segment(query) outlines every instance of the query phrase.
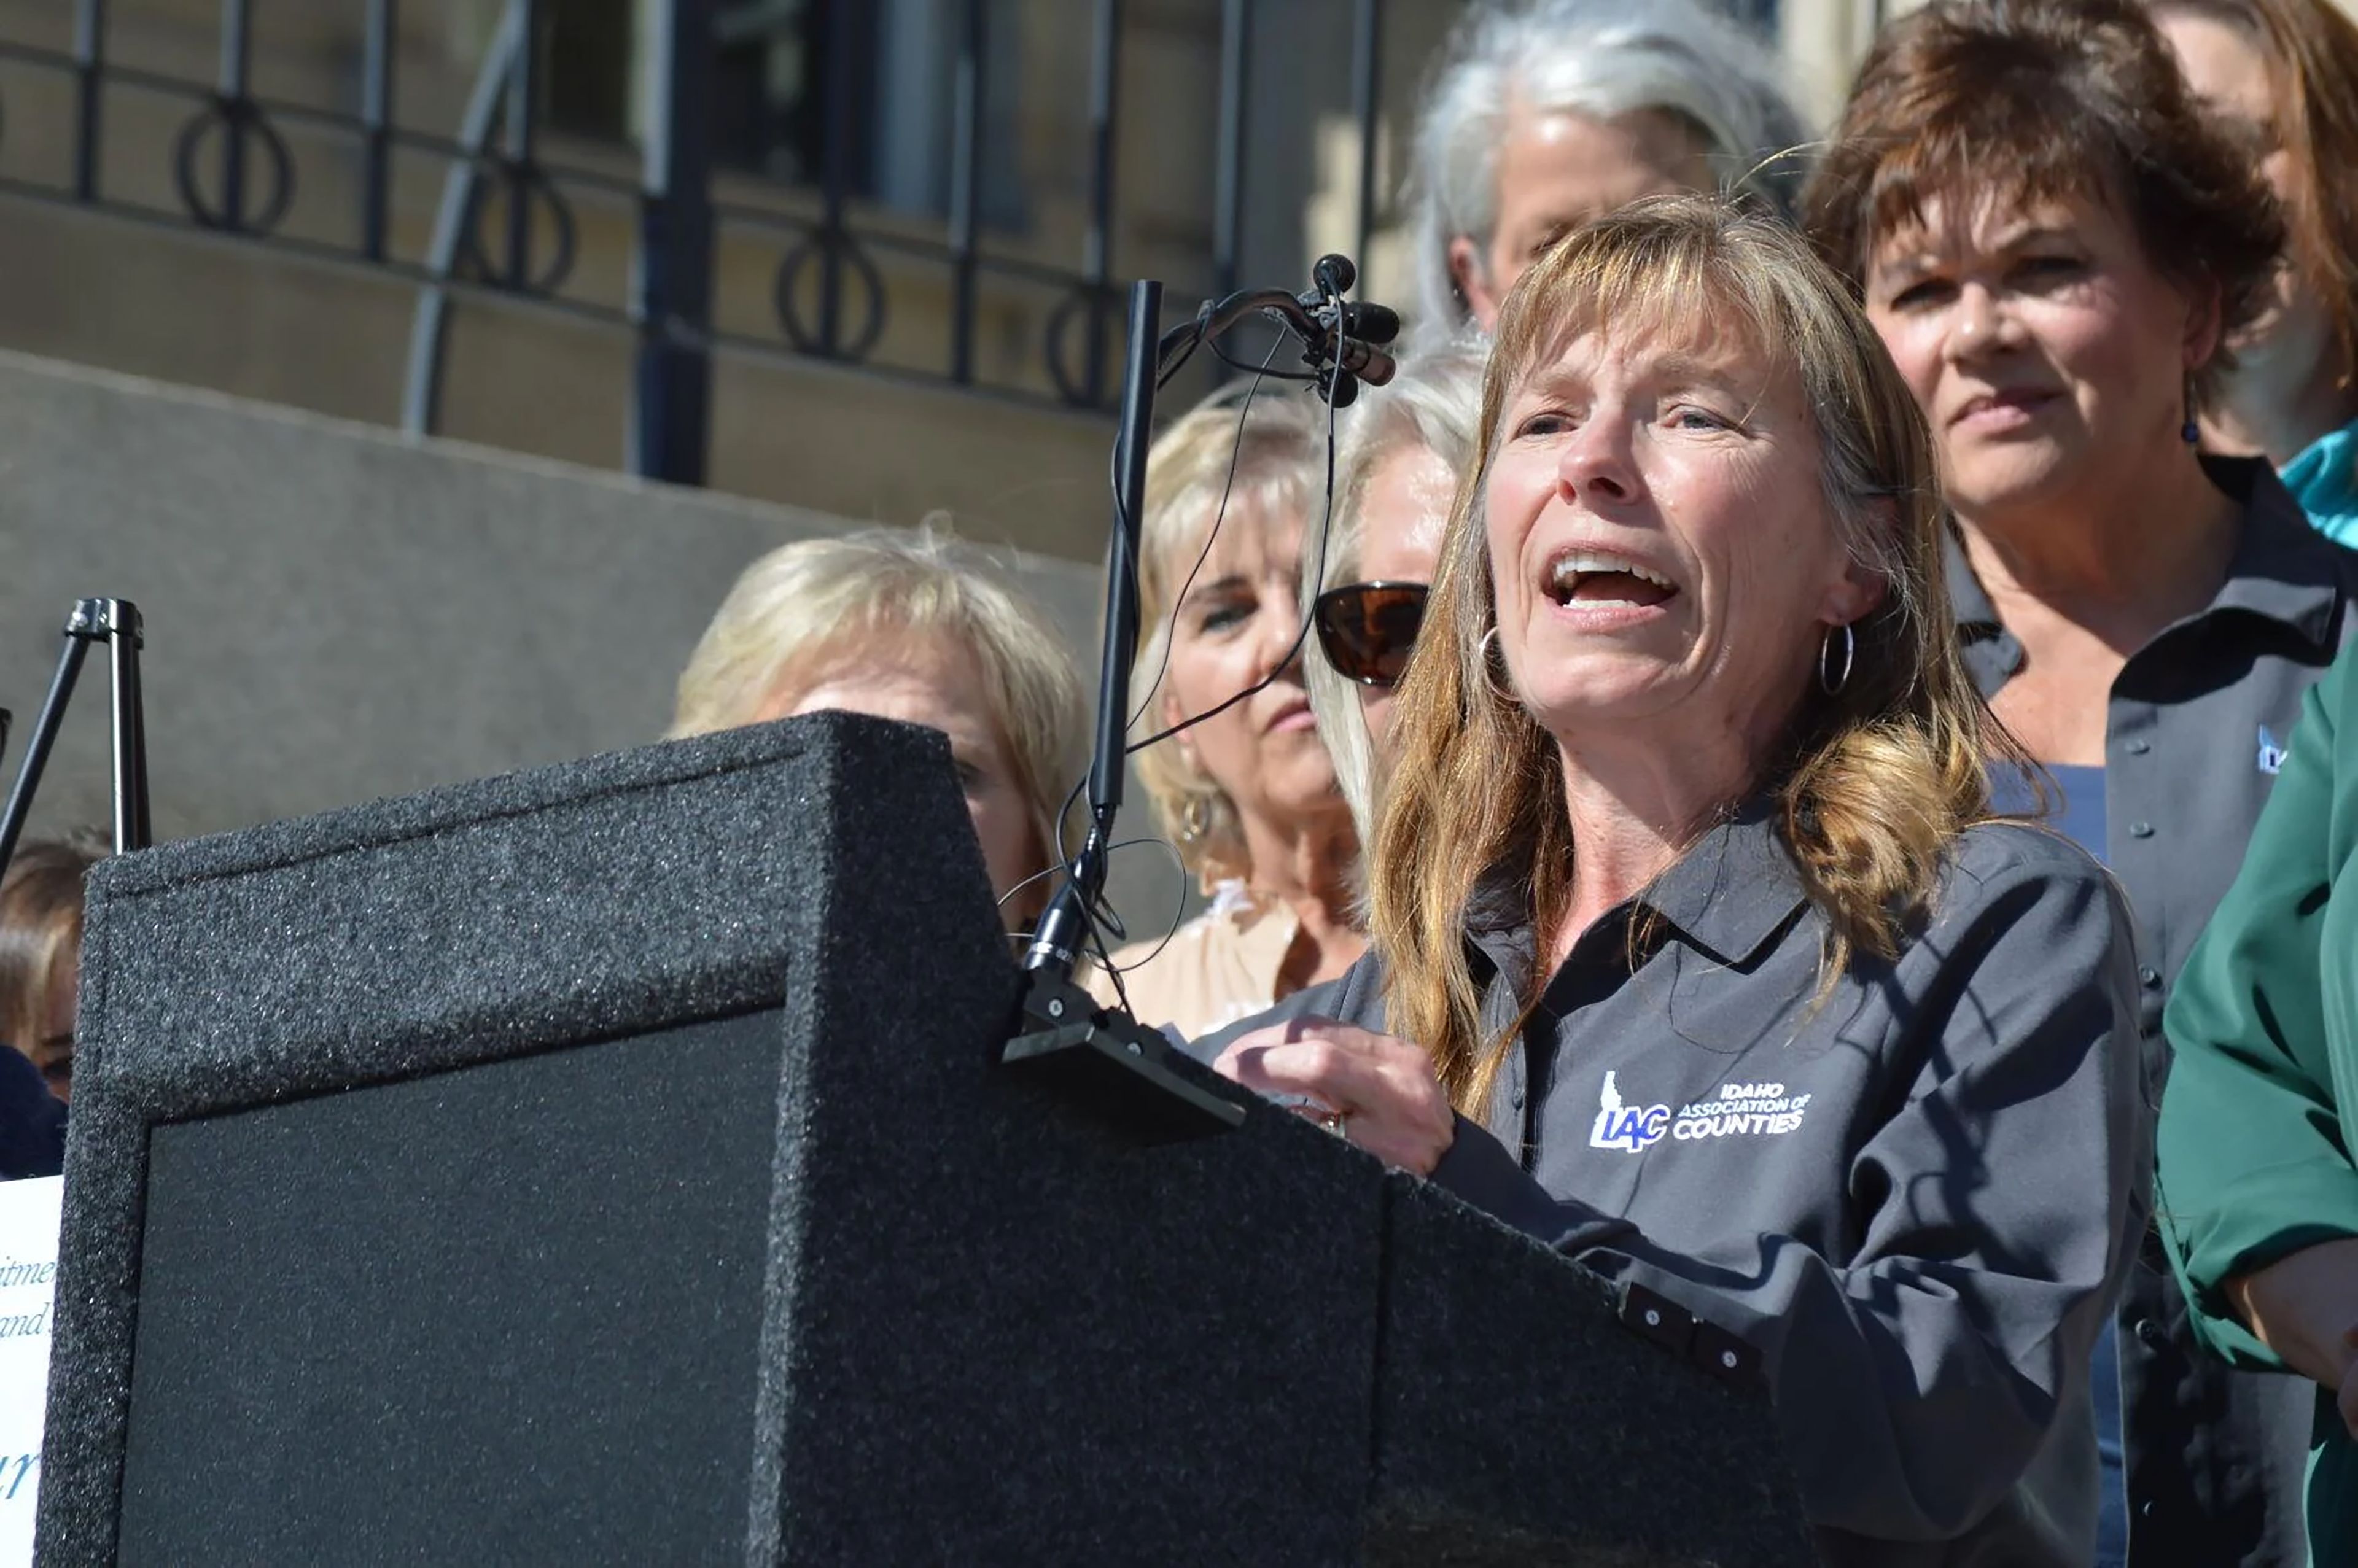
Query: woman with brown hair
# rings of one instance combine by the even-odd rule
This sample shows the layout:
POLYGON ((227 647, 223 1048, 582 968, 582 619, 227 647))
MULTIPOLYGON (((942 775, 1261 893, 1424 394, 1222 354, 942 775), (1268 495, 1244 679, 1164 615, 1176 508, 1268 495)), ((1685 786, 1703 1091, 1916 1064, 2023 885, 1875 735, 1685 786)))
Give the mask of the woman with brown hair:
POLYGON ((80 830, 61 838, 27 839, 19 845, 0 882, 0 1027, 3 1040, 33 1063, 59 1099, 70 1098, 73 1061, 75 1008, 86 874, 108 852, 103 838, 93 830, 80 830))
POLYGON ((2261 312, 2228 341, 2234 362, 2204 414, 2205 440, 2223 450, 2265 454, 2317 527, 2340 543, 2358 538, 2358 27, 2327 0, 2150 0, 2155 19, 2171 45, 2197 97, 2253 155, 2286 212, 2289 240, 2261 312))
POLYGON ((1574 233, 1531 267, 1507 300, 1485 382, 1478 462, 1459 492, 1390 733, 1397 749, 1370 867, 1374 949, 1338 986, 1229 1044, 1218 1069, 1259 1090, 1304 1097, 1343 1137, 1558 1247, 1616 1284, 1626 1316, 1724 1378, 1767 1388, 1826 1561, 2085 1564, 2094 1531, 2088 1350, 2144 1222, 2148 1166, 2126 918, 2102 868, 2058 837, 1991 818, 1983 760, 1993 743, 1946 612, 1939 494, 1924 419, 1843 283, 1782 224, 1701 198, 1638 203, 1574 233))
MULTIPOLYGON (((2147 1080, 2158 1095, 2168 1068, 2164 999, 2237 869, 2309 689, 2354 631, 2358 558, 2317 535, 2264 460, 2205 456, 2193 421, 2227 375, 2220 348, 2262 311, 2284 231, 2250 159, 2200 113, 2151 17, 2132 0, 1941 0, 1887 27, 1866 63, 1805 200, 1805 221, 1823 254, 1849 277, 1931 426, 1952 521, 1950 592, 1963 658, 1993 710, 2061 790, 2059 827, 2108 861, 2139 919, 2141 1029, 2147 1080)), ((2229 1372, 2199 1354, 2158 1238, 2149 1236, 2100 1354, 2097 1386, 2112 1518, 2099 1563, 2298 1563, 2310 1392, 2289 1377, 2229 1372)))

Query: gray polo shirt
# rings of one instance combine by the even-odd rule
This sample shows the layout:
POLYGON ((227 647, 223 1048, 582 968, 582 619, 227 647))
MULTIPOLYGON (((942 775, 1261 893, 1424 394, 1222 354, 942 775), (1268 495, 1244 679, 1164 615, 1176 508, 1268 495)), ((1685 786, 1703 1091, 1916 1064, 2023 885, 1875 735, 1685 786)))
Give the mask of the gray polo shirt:
MULTIPOLYGON (((2358 584, 2358 555, 2320 536, 2263 461, 2204 459, 2212 481, 2245 507, 2242 531, 2224 581, 2209 605, 2162 632, 2129 658, 2111 689, 2105 754, 2106 860, 2127 891, 2139 930, 2140 1032, 2156 1095, 2167 1073, 2168 1045, 2160 1024, 2168 989, 2240 866, 2248 838, 2293 733, 2302 697, 2358 628, 2347 607, 2358 584)), ((2304 1379, 2228 1369, 2198 1350, 2158 1238, 2149 1238, 2121 1300, 2118 1334, 2133 1562, 2140 1567, 2302 1564, 2301 1495, 2315 1390, 2304 1379)), ((1952 600, 1965 660, 1985 696, 1994 696, 2021 666, 2024 655, 1952 540, 1949 558, 1952 600)))
MULTIPOLYGON (((2084 1565, 2094 1544, 2095 1465, 2086 1379, 2091 1347, 2145 1217, 2151 1151, 2135 1033, 2134 956, 2115 887, 2083 852, 2044 830, 1989 824, 1962 836, 1925 924, 1893 961, 1860 957, 1818 1003, 1823 922, 1768 814, 1758 806, 1720 826, 1642 895, 1594 925, 1542 989, 1503 1068, 1487 1128, 1464 1120, 1433 1179, 1620 1284, 1626 1321, 1714 1374, 1766 1384, 1830 1562, 2084 1565)), ((1468 914, 1468 938, 1491 1027, 1511 1024, 1533 982, 1529 913, 1494 890, 1468 914)), ((1339 981, 1302 993, 1255 1023, 1311 1011, 1383 1029, 1381 963, 1372 954, 1339 981)))

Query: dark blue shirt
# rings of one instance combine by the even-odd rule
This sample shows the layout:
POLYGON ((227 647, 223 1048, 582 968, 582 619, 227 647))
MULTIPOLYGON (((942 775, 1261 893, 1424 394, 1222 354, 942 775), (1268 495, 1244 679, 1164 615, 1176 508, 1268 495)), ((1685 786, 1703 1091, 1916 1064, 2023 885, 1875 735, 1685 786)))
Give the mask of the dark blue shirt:
POLYGON ((5 1044, 0 1044, 0 1180, 54 1175, 61 1172, 68 1108, 51 1093, 44 1077, 27 1057, 5 1044))
POLYGON ((2028 816, 2043 815, 2044 825, 2076 843, 2100 861, 2109 863, 2106 841, 2105 769, 2095 765, 2045 764, 2044 771, 2051 786, 2043 804, 2025 775, 2011 768, 1994 769, 1991 784, 1994 807, 2002 812, 2028 816))

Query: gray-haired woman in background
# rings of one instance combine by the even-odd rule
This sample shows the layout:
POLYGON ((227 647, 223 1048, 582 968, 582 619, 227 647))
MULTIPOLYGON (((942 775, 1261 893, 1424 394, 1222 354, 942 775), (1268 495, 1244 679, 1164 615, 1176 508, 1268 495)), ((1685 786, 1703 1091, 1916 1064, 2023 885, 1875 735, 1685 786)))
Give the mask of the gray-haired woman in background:
POLYGON ((1479 344, 1461 341, 1406 361, 1384 392, 1357 409, 1337 463, 1336 514, 1323 584, 1310 582, 1319 650, 1305 666, 1310 702, 1362 846, 1373 842, 1374 802, 1383 766, 1393 693, 1413 646, 1460 476, 1471 469, 1477 450, 1485 353, 1479 344))
POLYGON ((1801 121, 1773 75, 1774 47, 1731 20, 1686 0, 1510 0, 1498 5, 1476 2, 1455 33, 1428 90, 1412 168, 1420 338, 1455 334, 1469 320, 1487 332, 1510 286, 1540 252, 1570 230, 1640 197, 1684 189, 1750 191, 1788 212, 1805 171, 1792 151, 1805 140, 1801 121))

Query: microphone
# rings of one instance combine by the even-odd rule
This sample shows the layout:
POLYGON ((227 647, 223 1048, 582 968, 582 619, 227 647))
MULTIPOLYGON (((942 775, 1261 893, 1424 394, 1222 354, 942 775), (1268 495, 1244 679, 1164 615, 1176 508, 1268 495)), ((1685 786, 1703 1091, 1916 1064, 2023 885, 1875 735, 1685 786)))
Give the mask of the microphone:
POLYGON ((1372 302, 1352 302, 1342 297, 1357 281, 1357 266, 1346 255, 1327 254, 1314 264, 1314 288, 1298 295, 1282 289, 1243 290, 1217 302, 1206 302, 1195 323, 1179 331, 1182 345, 1218 334, 1248 313, 1259 312, 1276 322, 1298 340, 1322 398, 1340 408, 1354 400, 1359 384, 1381 385, 1394 377, 1396 362, 1380 348, 1397 340, 1402 326, 1397 311, 1372 302))
POLYGON ((1338 364, 1342 371, 1368 385, 1383 386, 1394 377, 1398 364, 1393 357, 1368 342, 1356 339, 1347 339, 1338 364))
MULTIPOLYGON (((1342 301, 1342 332, 1344 337, 1379 345, 1395 341, 1402 327, 1398 312, 1376 303, 1342 301)), ((1331 254, 1321 258, 1314 266, 1314 288, 1298 297, 1304 309, 1316 318, 1357 284, 1356 265, 1346 256, 1331 254)))
POLYGON ((1401 329, 1401 318, 1395 310, 1376 303, 1350 303, 1344 307, 1343 331, 1345 336, 1371 345, 1388 344, 1397 340, 1401 329))
MULTIPOLYGON (((1357 268, 1347 256, 1329 253, 1313 265, 1314 290, 1298 297, 1304 311, 1341 342, 1333 348, 1333 370, 1339 373, 1341 400, 1347 403, 1355 395, 1352 380, 1374 386, 1387 384, 1396 372, 1396 361, 1379 350, 1398 338, 1402 326, 1398 312, 1379 303, 1348 301, 1341 298, 1357 282, 1357 268)), ((1321 354, 1324 345, 1313 346, 1313 355, 1321 354)))
POLYGON ((1357 282, 1357 267, 1347 256, 1330 253, 1314 264, 1314 294, 1303 296, 1303 304, 1341 341, 1334 346, 1331 372, 1333 398, 1339 405, 1354 400, 1357 384, 1382 385, 1396 373, 1396 361, 1380 349, 1397 339, 1402 324, 1396 310, 1373 302, 1350 302, 1341 298, 1357 282))

